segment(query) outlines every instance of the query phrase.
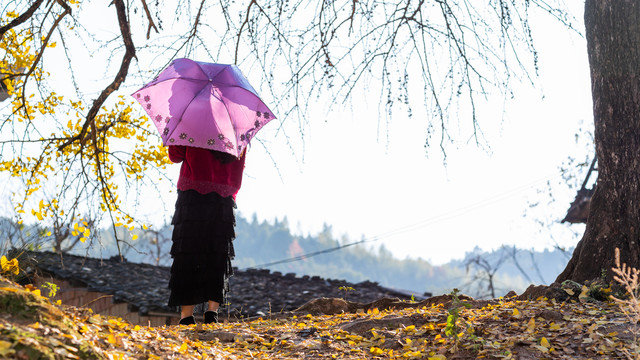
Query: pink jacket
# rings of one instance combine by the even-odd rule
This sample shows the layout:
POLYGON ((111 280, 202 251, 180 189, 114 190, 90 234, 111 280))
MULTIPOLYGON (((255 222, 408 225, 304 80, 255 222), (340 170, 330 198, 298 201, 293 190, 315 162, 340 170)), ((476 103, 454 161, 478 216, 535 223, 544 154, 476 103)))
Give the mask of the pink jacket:
POLYGON ((176 146, 169 146, 169 157, 172 162, 177 163, 182 162, 177 188, 183 191, 191 189, 203 194, 215 192, 224 197, 232 196, 234 200, 241 186, 246 155, 239 159, 230 163, 224 164, 218 160, 211 150, 196 147, 176 146))

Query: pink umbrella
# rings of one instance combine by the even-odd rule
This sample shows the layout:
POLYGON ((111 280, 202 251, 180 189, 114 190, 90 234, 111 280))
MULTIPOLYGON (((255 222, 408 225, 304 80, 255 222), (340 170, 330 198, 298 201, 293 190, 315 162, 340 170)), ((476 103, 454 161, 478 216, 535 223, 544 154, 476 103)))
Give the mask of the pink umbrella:
POLYGON ((237 157, 241 154, 259 129, 276 117, 262 101, 255 90, 235 65, 207 63, 182 58, 175 60, 152 81, 132 95, 141 104, 160 132, 164 145, 181 145, 205 148, 229 153, 237 157))

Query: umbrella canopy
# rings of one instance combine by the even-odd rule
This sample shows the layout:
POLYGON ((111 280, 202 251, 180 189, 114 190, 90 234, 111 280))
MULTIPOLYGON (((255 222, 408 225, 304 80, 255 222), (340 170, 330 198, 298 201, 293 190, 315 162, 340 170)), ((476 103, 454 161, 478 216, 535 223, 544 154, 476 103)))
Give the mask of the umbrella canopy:
POLYGON ((241 154, 259 129, 274 118, 272 113, 259 97, 256 91, 235 65, 208 63, 183 58, 175 60, 152 81, 133 94, 134 98, 141 104, 154 123, 160 133, 164 145, 181 145, 205 148, 229 153, 237 157, 241 154))

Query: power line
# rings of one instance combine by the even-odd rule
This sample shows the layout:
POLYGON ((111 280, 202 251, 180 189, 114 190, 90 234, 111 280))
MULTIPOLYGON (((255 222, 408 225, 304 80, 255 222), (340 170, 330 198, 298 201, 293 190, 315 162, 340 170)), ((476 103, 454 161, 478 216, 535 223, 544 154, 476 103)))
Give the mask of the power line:
POLYGON ((349 247, 360 244, 378 241, 384 238, 393 236, 410 231, 414 231, 418 229, 432 224, 459 216, 466 213, 503 200, 513 196, 520 192, 526 190, 539 183, 544 182, 561 175, 561 171, 550 176, 538 179, 531 182, 512 189, 501 194, 480 201, 461 208, 457 209, 411 224, 403 226, 371 238, 345 244, 335 247, 317 251, 268 263, 260 264, 252 267, 258 268, 299 261, 315 256, 340 250, 349 247))
POLYGON ((373 242, 379 239, 375 238, 373 239, 364 239, 356 242, 344 244, 336 247, 322 250, 305 254, 290 258, 280 260, 273 262, 257 265, 253 267, 265 267, 285 263, 293 262, 303 260, 310 257, 335 251, 348 247, 368 242, 373 242))

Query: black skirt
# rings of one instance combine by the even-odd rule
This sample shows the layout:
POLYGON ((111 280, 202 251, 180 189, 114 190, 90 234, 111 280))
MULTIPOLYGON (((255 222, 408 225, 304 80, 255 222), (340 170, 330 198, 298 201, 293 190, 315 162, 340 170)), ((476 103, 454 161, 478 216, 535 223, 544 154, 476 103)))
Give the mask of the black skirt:
POLYGON ((235 203, 232 197, 224 197, 214 192, 206 194, 201 194, 194 190, 179 191, 174 215, 172 220, 173 228, 171 255, 173 259, 169 284, 170 291, 169 306, 193 305, 204 303, 211 300, 224 305, 226 301, 226 295, 229 289, 228 280, 233 273, 231 261, 234 257, 233 239, 235 238, 235 203))

